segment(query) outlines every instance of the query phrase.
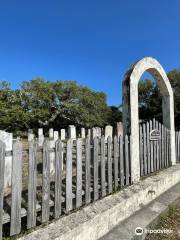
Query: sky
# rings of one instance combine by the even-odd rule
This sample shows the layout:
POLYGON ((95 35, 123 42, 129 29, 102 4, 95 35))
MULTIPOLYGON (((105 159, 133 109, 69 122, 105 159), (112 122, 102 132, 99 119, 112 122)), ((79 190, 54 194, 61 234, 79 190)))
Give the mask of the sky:
POLYGON ((0 80, 5 80, 9 81, 14 89, 19 87, 22 81, 29 80, 39 76, 43 77, 48 80, 76 80, 78 84, 85 85, 95 90, 107 93, 107 101, 109 105, 117 105, 121 103, 122 97, 122 79, 129 66, 138 60, 146 56, 150 56, 156 58, 162 65, 167 72, 176 68, 180 68, 180 0, 153 0, 149 1, 145 0, 57 0, 33 0, 29 1, 19 0, 9 0, 7 1, 0 1, 0 80))

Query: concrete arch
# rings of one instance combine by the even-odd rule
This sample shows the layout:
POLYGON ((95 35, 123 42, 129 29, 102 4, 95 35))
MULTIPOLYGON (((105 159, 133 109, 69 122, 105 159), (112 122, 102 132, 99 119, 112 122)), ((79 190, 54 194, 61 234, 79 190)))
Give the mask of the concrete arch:
POLYGON ((132 161, 131 164, 132 180, 133 182, 138 181, 140 177, 139 154, 139 122, 138 99, 138 84, 141 77, 144 72, 148 71, 155 79, 162 95, 163 122, 165 126, 169 128, 171 133, 170 138, 171 160, 171 164, 174 165, 176 161, 175 154, 175 142, 174 119, 174 102, 173 91, 170 84, 169 80, 163 68, 157 60, 150 57, 146 57, 132 65, 125 75, 123 82, 123 122, 124 130, 125 134, 131 134, 131 157, 132 161))

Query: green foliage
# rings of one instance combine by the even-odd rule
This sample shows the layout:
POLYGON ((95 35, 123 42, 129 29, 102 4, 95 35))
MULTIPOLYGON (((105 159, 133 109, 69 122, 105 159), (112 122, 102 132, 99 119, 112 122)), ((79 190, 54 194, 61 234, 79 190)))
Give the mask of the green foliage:
POLYGON ((74 124, 77 126, 91 127, 96 126, 103 126, 108 123, 109 114, 110 110, 106 103, 106 95, 102 92, 93 91, 86 87, 77 85, 76 81, 60 81, 58 80, 54 82, 47 81, 41 78, 37 78, 30 81, 26 81, 22 83, 20 89, 16 90, 11 90, 10 85, 6 82, 1 82, 0 89, 0 129, 7 129, 14 132, 18 130, 25 130, 29 128, 37 129, 37 128, 42 126, 46 128, 52 127, 59 130, 60 128, 65 127, 70 124, 74 124))
POLYGON ((140 119, 147 121, 148 120, 154 117, 159 120, 161 121, 162 117, 162 105, 161 107, 162 101, 161 96, 159 90, 154 82, 146 79, 147 80, 141 81, 139 83, 139 111, 140 119))
POLYGON ((121 112, 120 107, 112 106, 110 106, 109 109, 108 120, 108 124, 109 124, 114 127, 116 127, 116 123, 120 121, 122 121, 122 110, 121 112))
POLYGON ((176 70, 174 70, 168 73, 168 77, 172 86, 174 94, 174 103, 175 119, 175 124, 177 129, 180 130, 180 69, 176 70))
MULTIPOLYGON (((153 81, 149 80, 139 81, 139 109, 140 119, 145 120, 145 121, 153 118, 154 117, 159 120, 162 121, 162 97, 159 90, 157 86, 153 81)), ((167 74, 173 89, 174 95, 175 117, 175 125, 177 130, 180 129, 180 70, 174 70, 170 72, 167 74)))
MULTIPOLYGON (((15 133, 19 131, 27 131, 28 127, 35 130, 39 127, 44 127, 45 130, 51 127, 58 130, 61 128, 66 128, 69 124, 73 124, 79 127, 89 127, 98 126, 103 127, 106 123, 115 126, 115 123, 122 120, 122 113, 120 107, 112 106, 108 107, 106 101, 106 95, 102 92, 96 92, 84 86, 80 86, 74 81, 62 81, 58 80, 54 82, 48 81, 41 78, 37 78, 30 81, 25 81, 21 84, 20 88, 16 90, 12 90, 10 84, 5 81, 0 81, 0 129, 4 129, 15 133)), ((154 117, 161 121, 162 119, 162 101, 160 92, 155 83, 150 80, 145 80, 139 82, 139 107, 140 119, 144 120, 148 120, 154 117)), ((180 70, 174 70, 168 73, 168 76, 174 92, 175 108, 175 119, 176 129, 180 129, 180 70)))

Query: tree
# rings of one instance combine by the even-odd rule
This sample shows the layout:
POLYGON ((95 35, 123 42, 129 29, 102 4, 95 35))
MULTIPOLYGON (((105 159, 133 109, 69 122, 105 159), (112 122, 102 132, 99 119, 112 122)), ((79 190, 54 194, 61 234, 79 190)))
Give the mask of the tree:
POLYGON ((27 120, 27 114, 21 106, 21 101, 18 90, 15 91, 11 90, 10 85, 9 83, 5 81, 1 81, 0 86, 0 128, 3 129, 10 131, 15 131, 24 127, 28 128, 28 124, 26 124, 27 120))
POLYGON ((122 112, 119 105, 119 107, 114 106, 110 106, 109 109, 108 120, 108 124, 112 125, 110 126, 116 127, 116 123, 122 121, 122 112))
POLYGON ((103 126, 108 123, 109 109, 106 103, 106 95, 102 92, 96 92, 84 86, 80 86, 74 81, 62 81, 58 80, 54 82, 47 81, 42 78, 37 78, 30 81, 24 81, 21 85, 20 89, 16 90, 11 90, 9 85, 4 83, 0 90, 0 108, 1 114, 0 123, 1 123, 0 127, 4 129, 8 127, 8 131, 25 130, 32 128, 36 129, 39 127, 59 129, 65 127, 70 124, 74 124, 78 127, 82 126, 86 127, 103 126))
POLYGON ((139 84, 139 111, 140 119, 144 120, 146 121, 155 117, 157 120, 162 121, 162 98, 156 84, 152 81, 147 79, 143 81, 140 81, 139 84))
MULTIPOLYGON (((140 119, 142 119, 146 121, 153 118, 154 117, 160 121, 162 121, 162 97, 158 88, 154 81, 145 79, 147 80, 141 81, 139 83, 139 111, 140 119)), ((174 92, 174 99, 175 125, 177 130, 180 129, 180 70, 173 70, 167 74, 174 92)))
POLYGON ((171 85, 173 89, 174 95, 174 105, 175 119, 175 123, 176 129, 180 130, 180 69, 175 69, 177 70, 174 70, 168 73, 168 77, 170 81, 171 85))

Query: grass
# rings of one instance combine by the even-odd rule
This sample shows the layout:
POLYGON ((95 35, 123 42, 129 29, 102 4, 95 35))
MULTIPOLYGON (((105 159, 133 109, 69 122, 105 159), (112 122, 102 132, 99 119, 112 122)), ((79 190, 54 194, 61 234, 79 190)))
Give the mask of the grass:
POLYGON ((145 239, 146 240, 180 240, 180 197, 177 202, 174 204, 169 206, 168 211, 163 214, 161 214, 156 225, 151 227, 151 229, 161 229, 161 230, 165 229, 172 230, 172 233, 167 234, 165 233, 156 233, 148 234, 145 239))

